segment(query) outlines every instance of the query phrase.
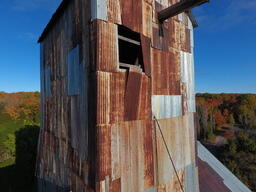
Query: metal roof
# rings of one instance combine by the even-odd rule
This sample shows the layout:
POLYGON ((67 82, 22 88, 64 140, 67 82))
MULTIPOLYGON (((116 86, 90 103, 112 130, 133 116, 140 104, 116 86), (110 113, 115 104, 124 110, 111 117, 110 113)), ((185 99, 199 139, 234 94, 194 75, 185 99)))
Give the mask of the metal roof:
MULTIPOLYGON (((230 191, 235 192, 251 192, 251 190, 246 186, 229 170, 216 158, 215 158, 213 154, 211 153, 198 141, 197 143, 198 149, 198 157, 203 161, 208 164, 208 166, 212 168, 214 170, 212 173, 213 175, 215 171, 215 175, 214 177, 218 179, 218 177, 221 178, 223 183, 230 191)), ((207 187, 210 188, 208 187, 217 188, 215 189, 211 189, 211 191, 217 191, 219 192, 220 190, 217 189, 218 186, 216 185, 212 186, 211 181, 207 187)), ((208 177, 206 176, 207 178, 204 178, 203 185, 206 185, 207 179, 209 183, 209 181, 208 177)), ((223 189, 220 191, 224 191, 226 192, 225 188, 221 188, 223 189)), ((200 172, 200 163, 199 165, 199 174, 200 172)))

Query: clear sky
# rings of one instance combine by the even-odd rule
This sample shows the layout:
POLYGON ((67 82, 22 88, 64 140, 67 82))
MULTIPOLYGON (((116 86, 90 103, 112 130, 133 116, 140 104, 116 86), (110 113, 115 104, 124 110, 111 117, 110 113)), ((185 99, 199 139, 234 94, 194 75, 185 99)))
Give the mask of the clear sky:
MULTIPOLYGON (((217 92, 256 93, 256 10, 256 0, 212 0, 208 3, 198 8, 194 9, 194 13, 200 26, 195 31, 195 54, 196 82, 197 92, 217 92)), ((0 40, 1 44, 0 49, 0 91, 12 92, 23 91, 40 91, 39 81, 39 47, 36 41, 54 11, 60 2, 60 0, 1 0, 0 9, 0 40)))

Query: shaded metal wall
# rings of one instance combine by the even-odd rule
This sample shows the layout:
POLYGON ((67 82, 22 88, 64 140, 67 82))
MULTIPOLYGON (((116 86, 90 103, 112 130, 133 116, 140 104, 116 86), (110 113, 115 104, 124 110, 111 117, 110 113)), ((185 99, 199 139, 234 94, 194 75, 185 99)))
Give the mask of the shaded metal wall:
POLYGON ((175 166, 184 189, 189 192, 198 191, 197 172, 195 161, 195 146, 194 119, 195 105, 194 101, 193 32, 192 25, 187 15, 183 13, 168 20, 161 25, 157 21, 157 12, 179 1, 176 0, 94 0, 90 1, 82 0, 73 0, 61 13, 58 20, 41 42, 42 122, 38 152, 37 171, 39 191, 107 191, 138 192, 143 191, 154 192, 181 191, 177 178, 175 174, 154 117, 158 119, 169 149, 173 157, 175 166), (118 44, 118 25, 123 25, 140 34, 143 59, 143 72, 119 69, 118 44))

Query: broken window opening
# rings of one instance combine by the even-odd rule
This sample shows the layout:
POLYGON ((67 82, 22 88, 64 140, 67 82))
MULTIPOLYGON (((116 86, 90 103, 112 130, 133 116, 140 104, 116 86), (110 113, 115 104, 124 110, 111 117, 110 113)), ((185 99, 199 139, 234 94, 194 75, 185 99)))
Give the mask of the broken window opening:
POLYGON ((143 63, 142 50, 140 37, 139 33, 134 32, 127 28, 119 25, 118 28, 118 37, 119 57, 119 68, 122 69, 129 69, 131 68, 141 72, 144 71, 143 67, 143 63))

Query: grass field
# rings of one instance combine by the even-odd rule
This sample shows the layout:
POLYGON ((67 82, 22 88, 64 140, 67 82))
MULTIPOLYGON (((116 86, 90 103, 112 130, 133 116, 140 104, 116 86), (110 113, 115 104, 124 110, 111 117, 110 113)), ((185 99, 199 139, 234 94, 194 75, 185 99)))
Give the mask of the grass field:
MULTIPOLYGON (((24 121, 22 120, 15 120, 11 119, 11 118, 8 114, 0 113, 0 153, 4 150, 5 150, 3 143, 6 141, 7 137, 9 134, 13 134, 14 135, 16 131, 17 131, 23 128, 24 126, 24 121)), ((0 168, 11 165, 15 163, 15 158, 11 158, 1 163, 0 164, 0 168)))

